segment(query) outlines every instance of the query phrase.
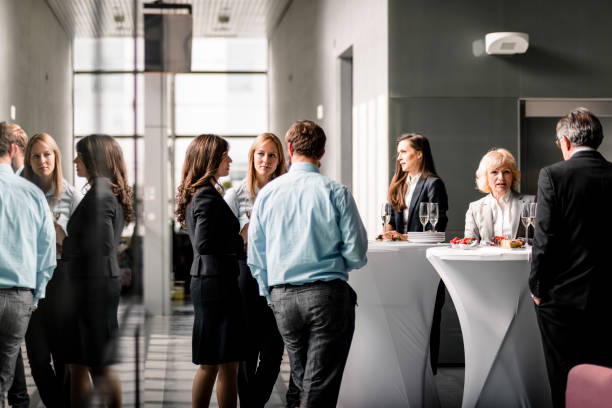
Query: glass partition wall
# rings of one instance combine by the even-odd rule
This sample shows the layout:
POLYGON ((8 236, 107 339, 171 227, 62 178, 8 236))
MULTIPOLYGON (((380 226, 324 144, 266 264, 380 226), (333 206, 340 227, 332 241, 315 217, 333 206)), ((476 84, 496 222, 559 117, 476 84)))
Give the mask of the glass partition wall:
MULTIPOLYGON (((142 200, 147 191, 143 186, 145 155, 144 73, 143 40, 126 37, 75 38, 73 49, 74 74, 73 79, 74 133, 72 158, 76 153, 76 144, 89 134, 106 134, 112 136, 121 146, 126 163, 128 183, 134 187, 137 220, 124 229, 119 252, 122 291, 119 312, 118 364, 116 369, 122 385, 122 396, 125 405, 140 405, 146 401, 141 394, 145 388, 144 353, 148 343, 143 302, 143 282, 142 261, 147 255, 142 248, 142 200)), ((230 175, 223 182, 225 188, 240 182, 246 175, 248 150, 257 134, 268 131, 267 39, 263 38, 194 38, 192 49, 192 73, 170 74, 171 92, 171 132, 167 142, 172 195, 176 192, 187 145, 200 133, 214 133, 224 137, 229 141, 233 162, 230 175)), ((170 288, 176 287, 176 281, 188 292, 190 276, 183 276, 176 260, 185 258, 179 251, 191 251, 186 234, 175 225, 171 241, 163 243, 173 251, 172 282, 166 282, 170 288)), ((86 180, 74 175, 75 187, 84 193, 89 189, 86 180)))

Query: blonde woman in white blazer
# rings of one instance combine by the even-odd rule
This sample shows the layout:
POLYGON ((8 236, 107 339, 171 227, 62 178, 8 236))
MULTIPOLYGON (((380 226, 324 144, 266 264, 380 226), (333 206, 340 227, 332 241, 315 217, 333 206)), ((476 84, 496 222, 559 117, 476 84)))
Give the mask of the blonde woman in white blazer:
POLYGON ((464 237, 471 237, 483 242, 487 242, 495 236, 504 236, 512 238, 525 236, 525 229, 520 220, 520 216, 523 205, 534 201, 534 196, 521 194, 516 191, 520 178, 520 172, 516 167, 515 159, 507 149, 493 149, 483 156, 476 172, 476 184, 478 189, 488 195, 470 204, 466 214, 464 237))

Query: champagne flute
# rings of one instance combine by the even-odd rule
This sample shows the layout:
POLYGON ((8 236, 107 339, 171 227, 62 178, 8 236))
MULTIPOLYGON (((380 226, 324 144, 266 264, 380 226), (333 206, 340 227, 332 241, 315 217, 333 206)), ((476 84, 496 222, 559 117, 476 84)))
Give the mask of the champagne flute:
POLYGON ((429 208, 428 203, 423 202, 419 204, 419 216, 420 222, 423 226, 423 232, 425 232, 425 227, 429 220, 429 208))
POLYGON ((529 203, 525 203, 522 207, 520 217, 521 217, 521 221, 525 229, 525 242, 527 246, 528 240, 529 225, 531 224, 530 210, 530 206, 529 203))
POLYGON ((389 223, 390 222, 391 214, 391 207, 389 203, 386 202, 381 205, 381 213, 380 213, 382 221, 382 232, 384 235, 385 229, 385 225, 389 223))
POLYGON ((532 203, 529 203, 529 222, 532 227, 533 225, 534 233, 534 237, 535 235, 535 223, 536 217, 537 203, 532 203))
POLYGON ((432 232, 436 233, 435 229, 435 225, 437 224, 439 217, 439 203, 435 203, 431 202, 433 203, 428 203, 429 205, 429 212, 428 210, 429 222, 431 223, 432 227, 432 232))

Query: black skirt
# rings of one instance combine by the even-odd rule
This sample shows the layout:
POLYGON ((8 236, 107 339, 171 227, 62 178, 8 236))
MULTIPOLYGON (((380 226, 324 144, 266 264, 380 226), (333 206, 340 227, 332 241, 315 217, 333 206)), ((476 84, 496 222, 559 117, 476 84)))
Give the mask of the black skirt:
POLYGON ((195 315, 194 320, 192 344, 192 359, 194 364, 203 365, 215 365, 230 362, 238 362, 244 358, 244 344, 245 322, 243 314, 239 287, 237 277, 203 276, 192 276, 191 285, 191 291, 195 315))
POLYGON ((70 274, 69 279, 71 312, 65 328, 65 345, 64 352, 66 363, 95 367, 107 366, 117 362, 117 345, 116 338, 118 327, 117 314, 121 289, 119 277, 93 276, 81 276, 74 274, 70 274))

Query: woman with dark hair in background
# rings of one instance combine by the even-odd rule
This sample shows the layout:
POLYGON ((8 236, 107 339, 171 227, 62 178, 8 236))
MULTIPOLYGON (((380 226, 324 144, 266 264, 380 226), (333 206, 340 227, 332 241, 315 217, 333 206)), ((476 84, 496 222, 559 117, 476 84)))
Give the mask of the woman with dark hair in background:
POLYGON ((90 135, 80 140, 76 146, 77 155, 75 161, 77 176, 86 178, 90 188, 74 212, 67 225, 67 236, 63 243, 63 257, 66 261, 70 285, 70 301, 72 308, 72 314, 65 331, 66 361, 70 366, 72 407, 86 406, 92 392, 90 378, 91 373, 94 387, 108 406, 119 407, 122 403, 120 382, 110 367, 116 360, 116 332, 118 328, 117 314, 120 297, 120 286, 117 250, 124 224, 131 222, 134 216, 132 204, 132 192, 126 177, 126 168, 121 147, 112 137, 104 135, 90 135))
POLYGON ((54 216, 57 248, 57 266, 46 288, 46 297, 40 301, 37 309, 32 313, 25 339, 31 372, 42 400, 47 408, 69 406, 69 394, 68 369, 65 365, 61 351, 62 341, 62 322, 67 312, 64 298, 67 285, 65 264, 61 255, 63 241, 66 235, 68 221, 82 198, 72 185, 62 178, 61 163, 61 154, 55 140, 47 133, 39 133, 32 137, 25 148, 23 177, 34 183, 44 192, 51 211, 54 216), (51 357, 53 361, 53 368, 51 364, 51 357))
MULTIPOLYGON (((253 277, 245 260, 239 260, 240 273, 239 282, 245 313, 249 341, 246 348, 246 359, 240 363, 238 379, 238 390, 241 408, 255 407, 263 408, 271 394, 279 372, 284 348, 284 344, 278 329, 274 315, 265 298, 259 295, 258 283, 253 277)), ((245 180, 236 187, 229 189, 225 195, 225 199, 234 214, 239 219, 241 232, 246 236, 251 211, 257 192, 273 179, 286 172, 282 143, 275 134, 262 132, 253 142, 248 154, 248 168, 245 180)))
POLYGON ((186 227, 192 244, 194 255, 191 271, 191 293, 195 312, 192 343, 192 361, 199 366, 193 381, 192 402, 194 407, 208 407, 214 385, 217 380, 217 398, 220 407, 237 407, 237 384, 238 362, 242 360, 245 354, 243 350, 244 319, 238 282, 239 270, 238 259, 244 259, 245 233, 240 234, 240 223, 221 195, 222 188, 218 179, 229 174, 231 159, 228 154, 229 147, 227 141, 217 135, 200 135, 191 142, 187 150, 177 194, 177 221, 186 227))
MULTIPOLYGON (((401 136, 397 142, 397 157, 394 174, 388 192, 388 199, 391 205, 391 219, 384 236, 390 238, 400 236, 405 240, 407 232, 421 231, 422 226, 419 219, 419 203, 438 203, 439 209, 439 217, 435 228, 439 231, 445 231, 448 221, 446 213, 448 209, 448 197, 444 184, 436 172, 429 142, 425 136, 417 133, 409 133, 401 136)), ((430 359, 433 373, 436 374, 439 351, 440 335, 441 312, 445 299, 445 286, 441 280, 437 292, 431 331, 430 336, 430 359)))

